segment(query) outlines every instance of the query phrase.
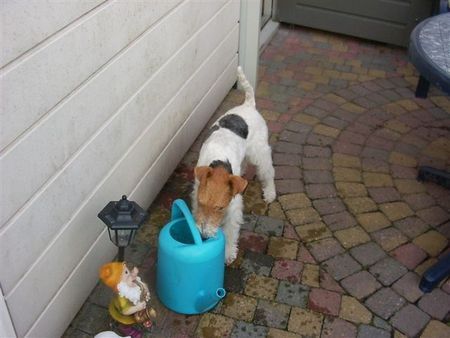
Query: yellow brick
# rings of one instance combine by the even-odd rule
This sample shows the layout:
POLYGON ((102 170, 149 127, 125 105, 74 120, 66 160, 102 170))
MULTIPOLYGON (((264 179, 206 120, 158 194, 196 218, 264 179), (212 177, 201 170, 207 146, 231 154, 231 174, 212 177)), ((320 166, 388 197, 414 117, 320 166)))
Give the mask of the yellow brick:
POLYGON ((360 106, 353 103, 347 102, 341 106, 341 108, 347 111, 355 113, 363 113, 366 109, 360 106))
POLYGON ((306 114, 300 113, 294 116, 293 120, 298 122, 310 125, 314 125, 320 122, 321 121, 317 118, 306 114))
POLYGON ((339 129, 333 128, 325 125, 319 124, 315 126, 314 131, 315 132, 319 134, 335 138, 339 135, 340 131, 339 129))

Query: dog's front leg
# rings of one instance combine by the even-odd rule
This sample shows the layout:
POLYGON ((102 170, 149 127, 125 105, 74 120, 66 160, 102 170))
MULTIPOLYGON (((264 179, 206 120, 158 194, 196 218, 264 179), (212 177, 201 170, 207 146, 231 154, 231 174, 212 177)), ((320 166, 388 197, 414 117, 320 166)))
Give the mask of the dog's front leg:
POLYGON ((228 265, 232 263, 236 258, 238 253, 238 244, 240 227, 243 222, 243 200, 242 196, 238 193, 231 201, 228 207, 226 215, 224 221, 223 225, 223 229, 226 239, 225 256, 226 264, 228 265))

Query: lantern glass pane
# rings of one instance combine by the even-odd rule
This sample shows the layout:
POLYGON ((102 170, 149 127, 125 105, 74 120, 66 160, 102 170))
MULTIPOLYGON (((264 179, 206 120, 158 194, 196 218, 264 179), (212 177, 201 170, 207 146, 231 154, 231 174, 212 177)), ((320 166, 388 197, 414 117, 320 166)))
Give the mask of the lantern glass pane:
POLYGON ((117 242, 116 242, 118 246, 128 246, 132 233, 131 235, 132 230, 117 230, 117 242))

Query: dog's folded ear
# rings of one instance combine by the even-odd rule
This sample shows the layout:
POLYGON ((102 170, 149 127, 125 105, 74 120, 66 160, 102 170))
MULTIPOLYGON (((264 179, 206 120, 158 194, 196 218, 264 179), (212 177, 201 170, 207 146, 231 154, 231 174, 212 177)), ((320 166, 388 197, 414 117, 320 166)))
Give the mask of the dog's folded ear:
POLYGON ((234 175, 230 175, 230 184, 232 191, 233 196, 239 193, 243 193, 245 190, 248 184, 248 181, 245 179, 239 176, 234 175))
POLYGON ((195 177, 200 181, 204 178, 206 178, 211 174, 212 168, 208 166, 202 166, 198 167, 195 167, 194 170, 195 177))

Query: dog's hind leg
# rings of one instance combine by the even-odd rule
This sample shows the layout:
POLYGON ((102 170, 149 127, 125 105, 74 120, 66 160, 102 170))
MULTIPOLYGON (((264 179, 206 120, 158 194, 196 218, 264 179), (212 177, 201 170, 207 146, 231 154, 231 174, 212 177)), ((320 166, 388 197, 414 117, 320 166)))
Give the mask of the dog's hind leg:
POLYGON ((231 201, 228 208, 225 218, 223 222, 223 229, 226 239, 225 258, 227 264, 231 264, 236 258, 238 253, 238 243, 240 227, 243 222, 243 200, 242 196, 238 194, 231 201))
POLYGON ((273 166, 271 154, 271 149, 269 145, 265 144, 259 144, 259 149, 252 149, 248 151, 249 160, 256 166, 256 174, 262 185, 263 193, 265 202, 269 203, 273 202, 276 197, 276 193, 274 180, 274 176, 275 172, 273 166))

